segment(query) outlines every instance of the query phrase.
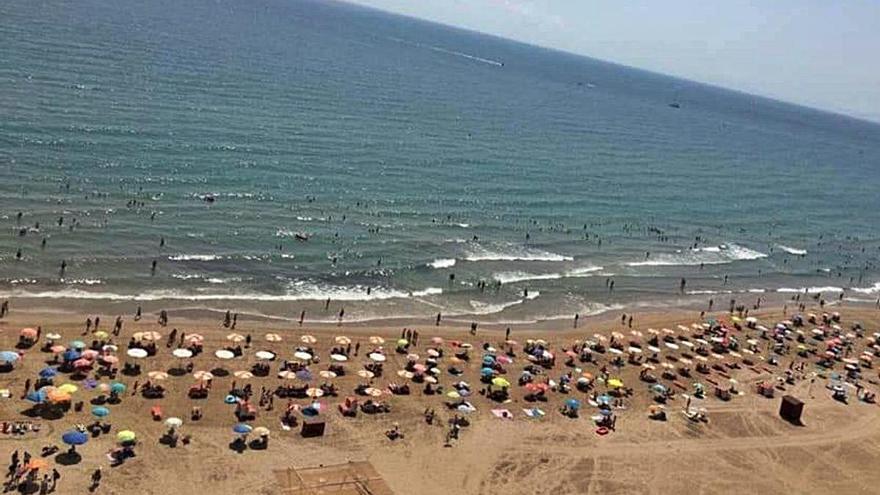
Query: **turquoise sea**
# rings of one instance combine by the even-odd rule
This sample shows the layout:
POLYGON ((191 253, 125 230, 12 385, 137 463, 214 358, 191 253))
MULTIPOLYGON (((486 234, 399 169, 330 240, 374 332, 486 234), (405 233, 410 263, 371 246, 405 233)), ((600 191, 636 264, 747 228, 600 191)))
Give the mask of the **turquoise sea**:
POLYGON ((880 125, 340 3, 312 0, 177 0, 173 1, 13 0, 0 3, 0 296, 48 301, 64 298, 153 301, 186 307, 237 307, 293 317, 331 297, 331 309, 310 313, 309 318, 326 319, 344 305, 347 319, 444 315, 494 321, 527 321, 673 304, 788 297, 805 289, 869 303, 880 293, 880 125))

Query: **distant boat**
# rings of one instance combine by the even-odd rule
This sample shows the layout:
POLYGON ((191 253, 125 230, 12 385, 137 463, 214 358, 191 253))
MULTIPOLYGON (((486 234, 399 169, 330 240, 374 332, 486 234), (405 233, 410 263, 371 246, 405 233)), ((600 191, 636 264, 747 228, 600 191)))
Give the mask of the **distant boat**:
POLYGON ((680 108, 680 104, 677 102, 673 102, 668 104, 668 106, 672 108, 678 109, 680 108))
POLYGON ((294 234, 294 237, 299 241, 304 241, 302 242, 308 241, 310 237, 307 233, 298 232, 294 234))

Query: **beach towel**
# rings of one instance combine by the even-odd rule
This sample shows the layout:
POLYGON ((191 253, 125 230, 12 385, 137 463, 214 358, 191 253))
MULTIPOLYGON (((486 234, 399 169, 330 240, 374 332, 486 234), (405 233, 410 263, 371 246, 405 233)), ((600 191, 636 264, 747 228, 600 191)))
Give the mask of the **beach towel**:
POLYGON ((511 413, 508 409, 492 409, 491 411, 493 415, 497 418, 502 419, 513 419, 513 417, 511 413))
POLYGON ((538 408, 532 408, 530 409, 523 409, 523 411, 528 417, 533 418, 540 418, 544 416, 545 412, 538 408))

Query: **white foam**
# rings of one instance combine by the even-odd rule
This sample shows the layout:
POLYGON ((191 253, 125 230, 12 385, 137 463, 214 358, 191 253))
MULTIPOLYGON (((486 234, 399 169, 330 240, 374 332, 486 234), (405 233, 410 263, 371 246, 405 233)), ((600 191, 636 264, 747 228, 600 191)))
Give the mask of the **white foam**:
POLYGON ((845 290, 841 287, 829 286, 819 286, 821 287, 813 286, 815 287, 798 288, 785 288, 785 287, 777 289, 776 292, 781 293, 805 293, 812 294, 830 292, 842 292, 845 290))
POLYGON ((555 273, 534 274, 520 271, 500 272, 493 275, 493 279, 504 284, 517 283, 517 282, 541 280, 552 280, 564 278, 579 278, 592 276, 597 272, 603 269, 604 267, 592 266, 573 269, 565 272, 555 273))
POLYGON ((167 257, 171 261, 212 261, 217 260, 222 258, 222 256, 211 254, 181 254, 179 255, 174 255, 167 257))
POLYGON ((863 294, 875 294, 880 293, 880 282, 879 282, 869 287, 861 288, 852 288, 853 291, 863 294))
POLYGON ((499 249, 491 249, 475 243, 471 243, 468 247, 464 260, 473 262, 486 261, 548 261, 552 262, 567 261, 573 261, 572 257, 538 249, 526 247, 527 246, 506 245, 499 249))
POLYGON ((783 251, 793 255, 804 256, 807 254, 807 250, 799 249, 780 244, 776 246, 783 251))
POLYGON ((673 253, 662 253, 654 255, 650 258, 642 261, 625 263, 629 266, 635 267, 642 266, 686 266, 706 264, 725 264, 737 261, 755 260, 767 257, 767 254, 735 244, 705 247, 677 251, 673 253))
POLYGON ((448 268, 453 266, 456 264, 456 260, 453 258, 439 258, 441 259, 436 259, 432 262, 427 265, 431 267, 437 269, 448 268))

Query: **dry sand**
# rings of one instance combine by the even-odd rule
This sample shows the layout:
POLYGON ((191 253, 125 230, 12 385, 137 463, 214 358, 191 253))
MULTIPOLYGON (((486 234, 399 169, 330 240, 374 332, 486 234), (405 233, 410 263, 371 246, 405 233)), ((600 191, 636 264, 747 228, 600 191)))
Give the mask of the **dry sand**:
MULTIPOLYGON (((508 408, 517 416, 512 422, 494 419, 488 411, 495 405, 477 394, 471 399, 479 411, 470 415, 471 424, 452 447, 443 447, 449 413, 442 404, 445 398, 424 396, 417 384, 409 397, 389 397, 394 411, 387 415, 344 418, 334 408, 362 379, 350 374, 335 380, 341 388, 340 398, 321 399, 328 404, 326 437, 305 439, 295 431, 281 431, 278 419, 286 401, 276 399, 274 412, 261 411, 253 425, 267 425, 273 432, 268 450, 237 453, 229 449, 235 417, 222 400, 233 378, 216 378, 210 399, 196 402, 185 397, 186 389, 195 382, 191 376, 166 380, 166 399, 150 400, 127 393, 121 405, 110 406, 114 434, 96 438, 78 449, 83 461, 73 466, 58 466, 62 476, 57 493, 84 493, 92 469, 104 466, 104 481, 97 493, 183 494, 188 493, 283 493, 275 472, 289 468, 368 460, 396 494, 458 494, 773 493, 880 493, 880 473, 873 470, 880 457, 880 423, 877 406, 859 402, 852 397, 849 405, 832 400, 821 379, 814 384, 810 395, 806 381, 785 391, 806 401, 804 426, 794 426, 778 418, 779 398, 768 399, 755 395, 753 384, 774 375, 743 370, 735 374, 745 394, 725 403, 711 397, 704 401, 710 423, 692 423, 681 415, 684 400, 677 398, 668 405, 668 422, 649 421, 645 412, 652 399, 645 384, 638 381, 638 366, 627 365, 619 375, 637 392, 618 415, 617 432, 599 437, 589 417, 594 410, 586 406, 579 419, 565 418, 556 410, 568 396, 552 393, 550 402, 541 404, 548 416, 536 421, 523 416, 523 391, 515 386, 508 408), (167 415, 186 419, 181 433, 193 435, 193 443, 172 449, 157 443, 166 428, 149 417, 149 407, 159 403, 167 415), (131 429, 139 434, 138 456, 112 469, 105 455, 114 444, 116 430, 131 429), (392 443, 382 433, 397 421, 406 437, 392 443), (434 407, 440 417, 433 427, 426 424, 421 414, 426 407, 434 407), (198 422, 187 421, 193 404, 202 406, 206 417, 198 422)), ((401 327, 308 326, 304 329, 262 321, 242 320, 236 332, 253 335, 254 343, 244 358, 223 363, 230 370, 250 369, 254 350, 269 349, 288 359, 303 333, 317 335, 322 363, 312 370, 326 369, 326 359, 335 335, 345 334, 365 344, 369 334, 396 340, 401 327), (281 333, 285 342, 270 344, 262 338, 267 331, 281 333)), ((125 344, 134 331, 157 330, 167 335, 171 327, 205 335, 207 352, 195 360, 196 369, 209 369, 221 363, 212 353, 227 344, 220 320, 199 320, 173 315, 169 328, 159 328, 152 314, 139 323, 127 321, 119 342, 125 344)), ((85 316, 17 311, 0 322, 0 350, 13 348, 20 328, 38 325, 64 335, 63 343, 81 336, 85 316)), ((76 424, 91 422, 88 403, 81 413, 70 412, 60 420, 42 421, 43 431, 23 437, 0 436, 0 452, 7 455, 17 448, 38 454, 43 444, 60 444, 60 434, 76 424)), ((30 404, 20 400, 25 378, 34 377, 49 355, 31 348, 13 373, 0 375, 0 388, 12 388, 14 399, 0 400, 0 418, 16 420, 30 404)), ((618 322, 610 317, 584 320, 579 331, 572 330, 568 321, 555 330, 515 328, 511 337, 521 341, 533 336, 547 339, 556 349, 576 338, 623 329, 618 322)), ((411 325, 420 331, 423 350, 432 335, 468 340, 478 347, 483 341, 498 342, 504 338, 502 329, 481 329, 474 339, 462 328, 411 325)), ((642 330, 693 322, 693 314, 638 314, 634 327, 642 330)), ((854 320, 862 321, 872 334, 879 322, 877 310, 842 308, 845 328, 854 320)), ((163 344, 159 356, 142 361, 145 370, 167 370, 175 362, 163 344)), ((400 380, 395 374, 406 358, 390 352, 385 377, 376 382, 381 385, 400 380)), ((270 377, 250 380, 255 389, 277 385, 276 364, 270 377)), ((476 358, 463 379, 477 386, 479 365, 476 358)), ((519 375, 524 359, 509 367, 512 382, 519 375)), ((115 315, 102 313, 102 329, 109 330, 115 315)), ((771 323, 782 315, 767 310, 758 316, 771 323)), ((351 371, 361 368, 364 350, 347 368, 351 371)), ((96 393, 80 390, 73 398, 87 401, 96 393)), ((877 371, 864 369, 865 378, 876 383, 877 371)), ((551 374, 557 377, 567 370, 560 361, 551 374)), ((791 357, 785 357, 776 374, 780 374, 791 357)), ((448 385, 454 380, 446 374, 440 382, 448 385)), ((135 379, 121 376, 121 381, 130 385, 135 379)), ((596 371, 596 365, 584 365, 585 370, 596 371)), ((577 390, 571 396, 585 398, 577 390)))

